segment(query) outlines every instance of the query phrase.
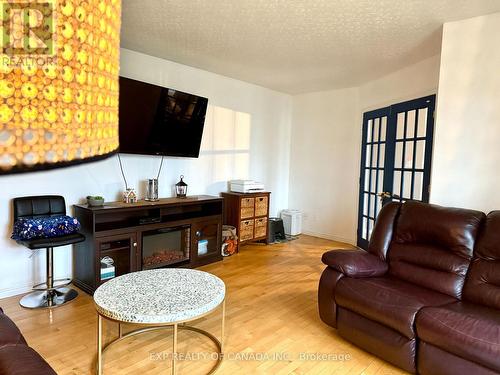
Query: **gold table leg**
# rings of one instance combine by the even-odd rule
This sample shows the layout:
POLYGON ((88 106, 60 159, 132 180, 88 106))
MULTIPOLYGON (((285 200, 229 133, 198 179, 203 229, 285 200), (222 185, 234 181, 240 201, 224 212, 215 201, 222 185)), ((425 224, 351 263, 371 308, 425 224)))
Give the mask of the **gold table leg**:
POLYGON ((225 299, 224 299, 222 307, 222 311, 221 328, 221 338, 220 342, 221 348, 221 355, 224 356, 224 345, 225 327, 225 307, 226 303, 225 299))
POLYGON ((172 375, 176 375, 176 366, 177 346, 178 326, 178 324, 174 324, 173 329, 173 342, 172 361, 172 375))
POLYGON ((97 375, 102 375, 102 318, 100 314, 98 314, 98 328, 97 333, 98 337, 97 360, 97 375))

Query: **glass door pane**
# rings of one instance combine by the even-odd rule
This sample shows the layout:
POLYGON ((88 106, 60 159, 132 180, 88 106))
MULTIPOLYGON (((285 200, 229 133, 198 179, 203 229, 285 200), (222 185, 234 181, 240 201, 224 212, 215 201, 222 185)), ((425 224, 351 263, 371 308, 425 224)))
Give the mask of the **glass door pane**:
POLYGON ((388 117, 389 113, 387 109, 382 109, 365 114, 363 126, 363 146, 360 183, 360 198, 359 202, 360 212, 358 223, 358 236, 365 246, 367 245, 373 229, 376 218, 382 206, 379 200, 378 195, 383 191, 384 185, 386 154, 388 134, 388 117))
POLYGON ((412 200, 428 202, 429 200, 430 172, 434 121, 433 117, 435 102, 435 96, 430 96, 391 106, 391 118, 395 119, 396 132, 393 181, 389 185, 392 189, 393 200, 401 202, 412 200))

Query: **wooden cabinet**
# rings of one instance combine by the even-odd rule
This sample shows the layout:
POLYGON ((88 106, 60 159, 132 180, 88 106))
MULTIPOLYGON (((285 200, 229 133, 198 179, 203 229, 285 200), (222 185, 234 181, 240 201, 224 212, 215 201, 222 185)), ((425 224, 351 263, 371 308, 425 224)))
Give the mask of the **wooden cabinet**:
POLYGON ((101 260, 107 256, 112 258, 116 277, 130 272, 163 267, 187 267, 191 268, 222 260, 221 249, 222 233, 223 199, 219 197, 201 196, 193 196, 182 199, 176 198, 168 198, 153 202, 142 201, 132 204, 126 204, 122 202, 110 202, 101 207, 89 207, 85 205, 74 205, 74 213, 81 224, 81 231, 85 236, 86 241, 73 245, 73 284, 90 294, 106 280, 101 280, 101 260))
POLYGON ((237 228, 238 240, 238 245, 251 241, 268 241, 268 226, 269 212, 270 192, 249 193, 247 194, 230 192, 221 194, 224 198, 224 224, 231 225, 237 228))

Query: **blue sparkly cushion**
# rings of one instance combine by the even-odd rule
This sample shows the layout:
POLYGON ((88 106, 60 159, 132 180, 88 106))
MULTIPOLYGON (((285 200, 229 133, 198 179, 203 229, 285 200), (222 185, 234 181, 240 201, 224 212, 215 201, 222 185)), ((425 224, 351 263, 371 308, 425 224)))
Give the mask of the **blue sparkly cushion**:
POLYGON ((49 238, 62 236, 72 234, 78 232, 80 228, 80 224, 77 219, 67 216, 54 216, 52 217, 28 218, 20 218, 14 223, 13 232, 11 238, 15 240, 29 240, 39 238, 49 238))

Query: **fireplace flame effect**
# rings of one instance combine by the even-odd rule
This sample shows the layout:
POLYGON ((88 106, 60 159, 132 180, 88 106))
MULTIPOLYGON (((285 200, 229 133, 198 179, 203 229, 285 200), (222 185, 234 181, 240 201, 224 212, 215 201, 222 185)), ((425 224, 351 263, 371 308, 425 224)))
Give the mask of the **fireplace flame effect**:
POLYGON ((187 260, 189 258, 182 251, 176 250, 165 250, 161 251, 158 251, 149 256, 145 256, 143 259, 143 265, 147 267, 167 263, 174 263, 177 261, 187 260))

